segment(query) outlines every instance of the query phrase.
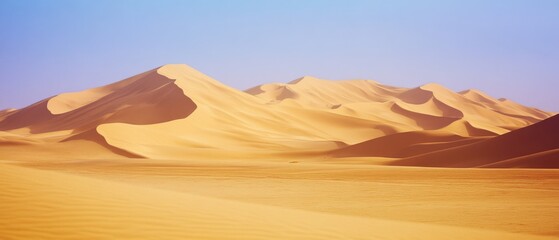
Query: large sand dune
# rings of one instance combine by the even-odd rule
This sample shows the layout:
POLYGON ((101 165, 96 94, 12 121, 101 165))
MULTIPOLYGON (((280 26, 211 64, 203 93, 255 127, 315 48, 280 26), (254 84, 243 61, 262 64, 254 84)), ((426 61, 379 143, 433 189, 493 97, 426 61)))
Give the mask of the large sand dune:
POLYGON ((444 149, 425 154, 396 161, 391 164, 397 165, 426 166, 451 167, 522 167, 559 168, 559 156, 556 151, 559 150, 559 114, 533 125, 496 137, 475 143, 448 149, 444 149))
MULTIPOLYGON (((440 135, 455 135, 464 138, 494 136, 527 126, 549 117, 550 113, 506 101, 496 100, 477 90, 473 90, 457 93, 433 83, 410 89, 387 86, 368 80, 329 81, 310 77, 304 77, 286 84, 265 84, 242 92, 226 86, 186 65, 166 65, 110 85, 78 92, 61 94, 44 100, 20 110, 3 111, 0 115, 0 130, 5 132, 3 145, 12 145, 16 143, 45 144, 87 141, 103 146, 109 152, 127 156, 154 158, 179 159, 190 157, 202 158, 284 156, 328 156, 328 152, 347 146, 369 141, 365 156, 386 156, 375 154, 375 147, 390 143, 375 139, 396 134, 403 137, 402 142, 409 142, 404 132, 422 132, 422 139, 409 138, 415 144, 430 144, 440 135)), ((431 147, 416 147, 413 154, 426 153, 439 148, 431 147)), ((389 156, 402 157, 410 154, 398 152, 389 156)), ((9 156, 12 149, 6 148, 3 152, 9 156)), ((345 154, 351 156, 359 155, 361 151, 345 154)))
POLYGON ((264 84, 244 91, 233 89, 186 65, 172 63, 106 86, 51 97, 24 108, 0 110, 0 239, 557 239, 559 208, 556 200, 559 196, 559 116, 504 99, 496 99, 478 90, 455 92, 435 83, 409 88, 387 86, 371 80, 330 81, 307 76, 287 83, 264 84))

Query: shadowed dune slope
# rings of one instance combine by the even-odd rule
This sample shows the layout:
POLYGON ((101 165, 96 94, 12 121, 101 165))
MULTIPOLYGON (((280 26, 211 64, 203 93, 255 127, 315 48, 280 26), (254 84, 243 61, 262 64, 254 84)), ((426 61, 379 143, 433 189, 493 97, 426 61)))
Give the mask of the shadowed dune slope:
POLYGON ((12 113, 18 109, 3 109, 5 110, 0 110, 0 121, 1 121, 11 114, 12 113))
POLYGON ((439 167, 524 167, 555 168, 559 168, 559 161, 556 150, 559 149, 559 114, 552 117, 527 127, 513 131, 509 133, 483 141, 463 146, 438 151, 417 156, 394 161, 390 165, 422 166, 439 167))
MULTIPOLYGON (((106 149, 108 154, 117 153, 121 156, 174 159, 197 158, 261 158, 324 157, 333 151, 351 145, 360 144, 339 151, 344 156, 375 156, 406 157, 472 142, 481 137, 495 136, 530 125, 547 118, 551 114, 508 101, 498 100, 476 90, 456 93, 440 85, 432 83, 409 89, 383 85, 371 80, 330 81, 307 76, 288 83, 276 83, 260 85, 243 92, 227 86, 184 64, 169 64, 112 84, 78 92, 61 94, 44 100, 22 109, 0 111, 0 145, 3 155, 8 156, 13 152, 20 158, 23 145, 43 145, 41 149, 51 148, 52 155, 61 148, 56 143, 66 146, 84 144, 98 151, 100 147, 106 149), (459 141, 441 136, 453 136, 457 138, 472 138, 459 141), (418 132, 413 134, 399 134, 406 132, 418 132), (385 148, 382 152, 371 150, 385 148), (385 144, 396 144, 387 148, 385 144)), ((62 153, 61 157, 77 157, 62 153)))
POLYGON ((513 167, 518 168, 559 168, 559 148, 556 149, 545 151, 513 158, 485 165, 479 166, 485 168, 509 168, 513 167))
POLYGON ((11 130, 21 128, 29 128, 31 133, 40 133, 64 130, 70 130, 77 132, 94 128, 103 123, 119 122, 135 124, 151 124, 169 121, 187 116, 193 112, 196 106, 171 79, 158 74, 154 69, 122 81, 99 88, 73 93, 62 94, 39 102, 23 109, 15 111, 0 122, 0 130, 11 130))
POLYGON ((334 157, 362 157, 366 156, 385 157, 390 157, 395 158, 406 157, 448 148, 451 146, 457 146, 483 140, 485 138, 467 138, 455 135, 437 132, 422 131, 418 132, 407 132, 394 134, 383 137, 370 140, 357 144, 341 148, 331 152, 334 157))
MULTIPOLYGON (((20 110, 13 110, 4 116, 0 123, 0 130, 11 133, 10 144, 23 142, 44 145, 41 149, 51 148, 47 155, 53 155, 61 148, 51 143, 74 141, 89 142, 84 145, 76 144, 59 144, 63 146, 83 146, 81 155, 97 154, 100 150, 105 149, 107 153, 115 153, 127 157, 139 157, 139 155, 130 153, 126 150, 109 145, 104 137, 97 132, 97 128, 103 124, 116 122, 142 125, 166 122, 187 117, 197 108, 196 104, 192 101, 174 81, 158 73, 155 69, 109 85, 79 92, 62 94, 46 99, 20 110), (101 146, 101 148, 91 145, 91 143, 101 146)), ((20 148, 15 149, 3 149, 5 155, 15 151, 14 156, 21 156, 20 148)), ((63 151, 58 154, 65 157, 76 157, 76 154, 66 154, 74 151, 63 151)))
POLYGON ((440 85, 432 83, 410 89, 387 86, 370 80, 356 80, 334 81, 323 80, 312 77, 304 77, 288 83, 274 83, 257 86, 246 91, 270 104, 291 105, 334 112, 354 117, 382 116, 387 114, 381 112, 394 113, 386 120, 396 122, 405 122, 412 119, 412 125, 417 125, 415 129, 408 128, 406 131, 442 129, 457 120, 463 120, 469 122, 478 128, 496 135, 505 133, 512 129, 524 127, 551 116, 551 114, 535 109, 493 99, 478 91, 473 90, 459 93, 454 92, 440 85), (356 110, 354 106, 363 103, 377 104, 375 108, 369 108, 362 105, 356 110), (376 103, 390 103, 381 105, 376 103))
POLYGON ((184 65, 167 65, 158 69, 159 73, 173 79, 196 104, 197 108, 190 117, 148 126, 122 123, 104 124, 98 127, 98 131, 112 145, 140 155, 155 158, 168 158, 175 159, 195 156, 199 158, 245 157, 261 157, 270 153, 281 154, 288 152, 300 153, 317 152, 334 149, 341 145, 352 144, 372 138, 386 135, 393 132, 389 125, 380 122, 346 116, 325 111, 287 106, 268 105, 252 95, 230 88, 184 65))
POLYGON ((458 93, 466 98, 486 107, 506 115, 515 116, 531 121, 535 119, 540 119, 550 117, 550 114, 543 111, 539 109, 526 107, 507 99, 496 99, 479 90, 474 89, 470 89, 458 93))

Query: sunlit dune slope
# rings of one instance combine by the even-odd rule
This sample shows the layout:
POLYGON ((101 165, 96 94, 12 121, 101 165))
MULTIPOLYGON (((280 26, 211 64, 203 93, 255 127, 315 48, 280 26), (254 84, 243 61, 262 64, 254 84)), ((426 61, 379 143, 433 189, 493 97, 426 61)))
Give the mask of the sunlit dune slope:
POLYGON ((75 93, 62 94, 44 100, 23 109, 15 111, 4 119, 0 124, 0 130, 9 130, 21 128, 28 128, 30 133, 40 133, 70 130, 74 133, 93 128, 104 123, 119 122, 135 124, 150 124, 164 122, 186 117, 193 112, 196 106, 173 81, 152 71, 147 72, 113 84, 98 88, 75 93))
POLYGON ((109 144, 143 156, 155 158, 182 158, 193 155, 204 158, 231 156, 247 156, 246 152, 251 152, 252 157, 267 153, 310 152, 333 149, 341 145, 350 144, 371 138, 385 135, 387 130, 376 126, 384 126, 383 124, 363 119, 355 118, 318 110, 308 110, 290 107, 265 105, 256 97, 228 87, 184 65, 168 65, 158 69, 158 73, 172 79, 197 104, 197 109, 188 117, 164 123, 147 126, 132 124, 118 123, 101 125, 97 129, 105 138, 109 144))
POLYGON ((550 116, 549 113, 547 113, 538 109, 526 107, 507 99, 496 99, 478 90, 473 89, 469 89, 461 92, 460 93, 466 98, 495 111, 506 115, 518 117, 531 121, 546 118, 550 116))
POLYGON ((368 114, 381 118, 385 116, 384 120, 398 122, 409 122, 409 125, 417 125, 419 129, 426 130, 442 129, 459 119, 468 122, 476 128, 488 131, 494 134, 501 134, 536 122, 552 115, 537 109, 530 108, 503 101, 485 102, 479 100, 478 96, 487 96, 479 91, 469 91, 456 93, 440 85, 432 83, 410 89, 386 86, 370 80, 357 80, 335 81, 322 80, 312 77, 305 77, 286 84, 280 83, 264 84, 245 91, 267 101, 270 104, 280 104, 294 102, 301 106, 311 108, 318 108, 356 117, 362 117, 368 114), (362 103, 359 108, 348 111, 339 111, 347 105, 349 106, 362 103), (377 103, 387 103, 375 108, 368 108, 367 104, 375 104, 377 103))
POLYGON ((59 158, 75 158, 81 155, 102 153, 107 157, 115 158, 130 157, 177 159, 192 158, 204 159, 221 158, 285 158, 300 157, 323 158, 335 152, 334 156, 376 156, 407 157, 476 141, 482 137, 495 136, 530 125, 549 117, 550 113, 520 105, 507 100, 496 100, 477 90, 456 93, 440 85, 432 83, 409 89, 383 85, 371 80, 328 81, 312 77, 304 77, 288 83, 263 84, 243 92, 229 87, 186 65, 169 64, 112 84, 78 92, 60 94, 19 110, 7 110, 0 112, 0 144, 2 156, 20 159, 30 158, 25 153, 26 149, 37 152, 37 157, 59 158), (80 147, 82 152, 67 151, 62 154, 59 149, 80 147))
POLYGON ((559 135, 559 115, 557 115, 527 127, 510 132, 506 134, 472 144, 437 151, 417 156, 395 161, 390 164, 394 165, 423 166, 450 167, 518 167, 541 168, 559 168, 559 135))

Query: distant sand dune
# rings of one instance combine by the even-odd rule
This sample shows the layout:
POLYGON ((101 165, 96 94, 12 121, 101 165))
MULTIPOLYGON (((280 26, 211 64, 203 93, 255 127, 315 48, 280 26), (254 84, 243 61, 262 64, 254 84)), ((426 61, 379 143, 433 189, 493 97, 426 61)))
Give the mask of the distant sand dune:
POLYGON ((424 153, 448 148, 450 144, 456 146, 482 140, 475 138, 470 139, 456 135, 445 134, 434 132, 420 131, 422 132, 407 132, 394 134, 370 140, 333 151, 333 154, 338 157, 374 156, 398 158, 412 156, 420 153, 424 153), (418 147, 420 143, 424 147, 418 147))
POLYGON ((0 110, 0 239, 435 239, 558 239, 558 170, 537 168, 559 168, 559 116, 503 99, 496 99, 478 90, 469 90, 457 93, 433 82, 411 89, 389 86, 370 80, 332 81, 306 76, 287 83, 265 84, 241 91, 229 87, 185 64, 169 64, 105 86, 51 97, 24 108, 0 110))
POLYGON ((555 168, 559 168, 559 159, 555 150, 559 149, 559 114, 533 125, 493 138, 464 146, 442 150, 400 160, 394 161, 392 165, 424 166, 443 167, 524 167, 555 168))
MULTIPOLYGON (((85 142, 96 151, 103 147, 109 155, 116 154, 121 157, 168 158, 166 159, 240 157, 258 158, 276 156, 327 157, 330 152, 349 145, 361 144, 343 149, 343 156, 378 157, 408 157, 467 143, 475 142, 478 137, 495 136, 539 122, 552 114, 505 100, 497 100, 478 90, 472 90, 456 93, 440 85, 432 83, 409 89, 383 85, 371 80, 330 81, 306 76, 287 83, 276 83, 260 85, 243 92, 229 87, 186 65, 169 64, 112 84, 79 92, 61 94, 19 110, 5 110, 0 113, 0 126, 3 155, 19 158, 23 144, 43 144, 42 149, 52 148, 53 153, 61 149, 54 144, 76 141, 85 142), (472 139, 467 141, 435 140, 443 135, 454 135, 472 139), (424 135, 418 139, 406 134, 398 135, 406 132, 417 132, 424 135), (393 136, 399 140, 386 142, 375 139, 393 136), (390 154, 375 152, 377 148, 392 149, 390 154)), ((84 148, 82 153, 87 153, 89 148, 84 148)))

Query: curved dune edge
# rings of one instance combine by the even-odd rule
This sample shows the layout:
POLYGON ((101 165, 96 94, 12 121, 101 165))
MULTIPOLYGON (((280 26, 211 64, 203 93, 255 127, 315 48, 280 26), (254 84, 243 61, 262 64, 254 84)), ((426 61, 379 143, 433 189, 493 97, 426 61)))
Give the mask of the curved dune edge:
POLYGON ((523 112, 525 113, 516 116, 528 118, 530 120, 535 119, 544 119, 550 117, 555 114, 550 113, 537 109, 526 107, 507 99, 496 99, 481 91, 476 89, 469 89, 464 91, 459 92, 462 96, 479 104, 487 107, 503 114, 514 115, 523 112))
POLYGON ((145 158, 144 156, 130 152, 125 149, 119 148, 108 143, 108 142, 103 135, 99 133, 98 129, 92 129, 72 136, 61 141, 62 142, 67 142, 83 140, 90 141, 95 143, 101 146, 111 152, 118 155, 129 158, 145 158))
POLYGON ((67 93, 63 93, 49 99, 47 103, 47 108, 52 115, 57 115, 69 112, 94 102, 104 97, 111 92, 103 88, 96 88, 98 89, 84 90, 86 91, 67 93))
POLYGON ((484 168, 559 168, 559 148, 550 150, 539 152, 532 154, 508 159, 494 163, 478 166, 484 168))
POLYGON ((47 103, 46 107, 49 112, 54 115, 58 115, 70 112, 94 102, 101 99, 117 90, 127 86, 133 83, 137 80, 142 78, 154 71, 152 70, 145 72, 123 80, 110 84, 105 85, 103 86, 76 92, 63 93, 47 99, 47 103))
POLYGON ((458 119, 456 118, 441 117, 437 116, 429 115, 408 110, 404 108, 397 104, 393 104, 393 106, 389 110, 393 112, 401 115, 414 121, 415 121, 416 125, 425 130, 431 130, 440 129, 445 127, 451 124, 458 119))
POLYGON ((469 121, 461 120, 457 120, 440 130, 445 131, 465 137, 480 136, 496 136, 499 134, 503 133, 502 129, 495 127, 488 129, 479 128, 472 125, 469 121))
POLYGON ((0 123, 0 130, 7 131, 27 127, 31 129, 31 133, 41 133, 65 130, 72 130, 76 132, 86 131, 94 128, 101 124, 119 122, 144 125, 166 122, 187 117, 196 109, 196 105, 189 97, 184 94, 184 90, 171 79, 158 73, 157 70, 151 70, 121 81, 101 87, 80 92, 64 94, 48 99, 39 102, 23 109, 12 112, 0 123))
POLYGON ((486 166, 545 168, 557 168, 557 161, 553 158, 556 154, 553 150, 559 149, 559 134, 553 134, 559 132, 559 114, 538 123, 486 140, 471 144, 433 152, 393 161, 390 165, 411 166, 438 167, 488 167, 486 166), (528 159, 533 159, 533 161, 528 161, 528 159))
MULTIPOLYGON (((429 132, 434 131, 475 139, 479 137, 496 136, 524 127, 539 121, 550 114, 537 109, 526 107, 511 101, 497 100, 478 91, 454 92, 440 85, 432 83, 409 89, 387 86, 371 80, 330 81, 307 76, 288 83, 276 83, 260 85, 244 92, 231 88, 185 64, 168 64, 109 85, 74 93, 65 93, 36 103, 23 109, 0 112, 0 130, 19 136, 2 137, 0 146, 14 146, 29 143, 44 144, 57 149, 54 145, 64 139, 89 141, 123 156, 181 159, 197 157, 206 158, 222 157, 229 154, 239 159, 247 155, 282 158, 286 156, 313 157, 320 155, 325 159, 332 150, 404 132, 423 131, 429 132), (87 134, 100 134, 92 138, 87 134)), ((444 147, 456 147, 467 141, 440 143, 424 138, 425 142, 413 142, 413 149, 397 156, 418 155, 444 147)), ((363 156, 359 151, 349 156, 363 156)))
POLYGON ((12 113, 16 111, 18 109, 11 108, 7 108, 9 109, 0 110, 0 121, 2 121, 12 113))
POLYGON ((0 220, 0 234, 11 239, 59 239, 62 235, 66 238, 95 239, 291 239, 466 239, 556 239, 548 237, 455 227, 442 226, 335 215, 228 201, 108 181, 92 179, 68 174, 23 168, 2 164, 0 168, 0 186, 3 190, 0 196, 2 216, 0 220))
MULTIPOLYGON (((436 83, 427 84, 411 89, 393 87, 382 85, 370 80, 358 80, 330 81, 307 76, 288 83, 274 83, 261 85, 244 91, 264 100, 269 104, 289 105, 312 109, 335 110, 334 112, 349 116, 363 118, 378 117, 367 113, 368 108, 359 107, 365 112, 348 110, 345 106, 360 104, 370 104, 391 103, 392 109, 386 107, 374 112, 379 115, 387 115, 378 111, 397 112, 418 121, 419 127, 429 130, 441 129, 453 121, 449 119, 458 119, 469 122, 475 127, 497 134, 502 134, 514 129, 527 126, 546 118, 552 115, 539 110, 519 105, 517 106, 485 96, 481 93, 469 91, 456 93, 436 83)), ((398 122, 402 118, 392 116, 394 122, 398 122)), ((408 129, 405 131, 410 131, 418 129, 408 129)))
MULTIPOLYGON (((449 144, 455 142, 459 145, 461 140, 466 140, 467 138, 456 135, 437 132, 419 131, 417 132, 410 132, 398 133, 385 136, 335 150, 330 153, 335 157, 361 157, 368 156, 398 158, 420 154, 409 150, 415 146, 417 150, 417 144, 442 143, 447 143, 441 146, 441 150, 449 144)), ((425 148, 429 150, 422 153, 436 150, 440 150, 435 147, 425 148)))

